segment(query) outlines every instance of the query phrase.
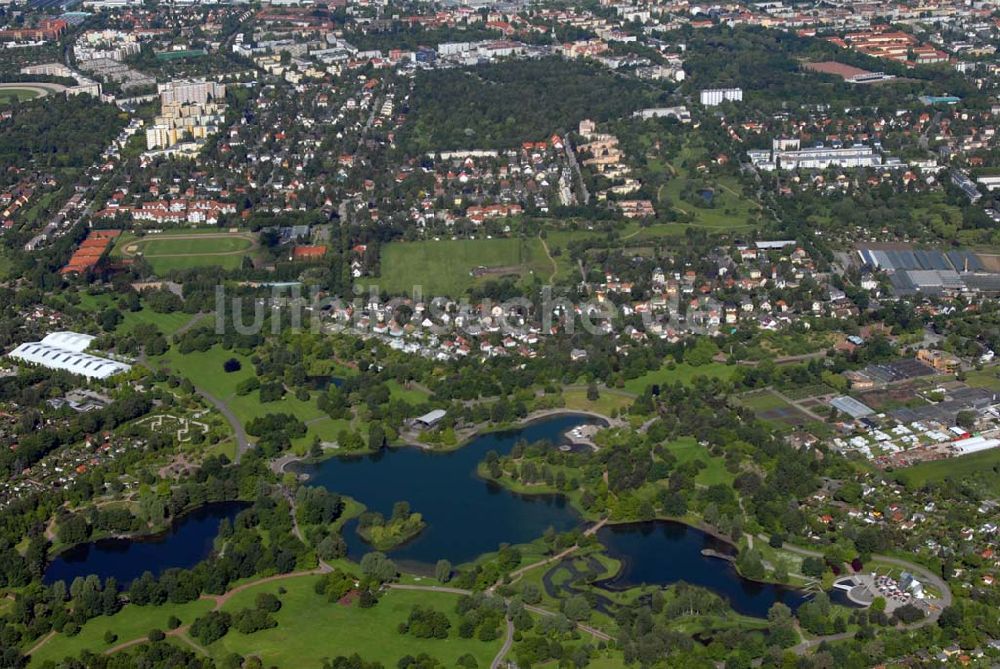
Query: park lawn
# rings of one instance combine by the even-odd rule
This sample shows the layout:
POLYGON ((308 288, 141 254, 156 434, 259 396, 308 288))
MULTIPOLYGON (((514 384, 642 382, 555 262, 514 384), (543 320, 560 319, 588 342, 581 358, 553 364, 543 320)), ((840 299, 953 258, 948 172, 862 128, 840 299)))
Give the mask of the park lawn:
MULTIPOLYGON (((169 313, 159 313, 148 308, 143 308, 136 312, 124 310, 119 310, 123 318, 116 329, 116 333, 129 333, 139 324, 149 324, 154 326, 162 333, 168 337, 190 321, 195 315, 178 311, 169 313)), ((87 293, 80 293, 80 306, 89 311, 98 312, 110 307, 117 307, 118 296, 107 294, 92 295, 87 293)))
POLYGON ((428 401, 430 395, 424 391, 416 388, 406 388, 394 380, 388 380, 385 385, 389 388, 390 398, 404 401, 412 405, 418 405, 428 401))
POLYGON ((708 162, 708 156, 703 148, 687 144, 669 165, 664 164, 662 169, 676 174, 657 192, 657 204, 665 206, 667 202, 675 209, 691 215, 693 219, 691 223, 673 226, 682 230, 686 227, 698 227, 724 231, 753 228, 751 220, 759 213, 759 205, 741 194, 742 187, 735 178, 727 175, 701 175, 693 173, 683 167, 701 161, 708 162), (680 197, 688 180, 713 191, 713 207, 700 207, 680 197))
POLYGON ((275 593, 282 602, 282 608, 274 616, 278 623, 278 627, 246 636, 233 629, 224 637, 207 648, 218 659, 232 652, 260 657, 265 666, 294 667, 319 667, 325 658, 358 653, 367 660, 379 662, 393 668, 402 656, 424 652, 442 661, 444 666, 455 667, 458 657, 471 652, 480 667, 487 667, 502 643, 501 639, 491 642, 462 639, 457 636, 458 616, 453 612, 459 596, 446 593, 392 590, 385 593, 375 607, 363 610, 356 603, 349 606, 328 602, 312 590, 318 577, 311 576, 268 583, 239 592, 222 609, 231 612, 254 606, 254 599, 259 592, 275 593), (446 640, 420 639, 398 633, 397 628, 416 605, 429 606, 448 615, 453 625, 446 640), (278 593, 279 587, 286 590, 285 594, 278 593))
POLYGON ((895 478, 906 487, 913 489, 920 488, 929 482, 940 481, 952 478, 956 480, 961 480, 981 472, 991 472, 994 467, 1000 466, 1000 447, 964 456, 929 462, 921 463, 895 472, 895 478))
POLYGON ((212 609, 214 603, 209 600, 197 600, 182 604, 165 604, 161 606, 143 606, 127 605, 114 616, 99 616, 88 621, 76 636, 68 637, 63 634, 58 634, 31 656, 33 666, 38 666, 46 660, 60 661, 67 656, 75 656, 84 650, 90 650, 98 654, 119 643, 146 636, 150 630, 156 628, 166 631, 168 618, 172 615, 177 617, 185 624, 189 624, 197 617, 212 609), (111 644, 105 644, 104 635, 108 630, 117 635, 117 640, 111 644))
POLYGON ((160 313, 145 308, 136 312, 122 312, 123 320, 117 328, 117 332, 131 332, 137 325, 144 324, 153 325, 168 338, 174 333, 193 319, 195 315, 182 312, 160 313))
POLYGON ((299 400, 290 392, 279 401, 260 403, 258 390, 243 396, 236 395, 236 387, 242 381, 253 376, 253 365, 248 356, 233 350, 226 350, 219 346, 214 346, 205 352, 197 351, 181 355, 176 349, 172 349, 162 356, 151 359, 150 364, 156 369, 167 367, 183 377, 189 378, 194 385, 226 403, 244 426, 253 418, 271 413, 290 413, 307 424, 308 434, 292 443, 297 452, 304 453, 315 437, 319 437, 320 441, 335 441, 339 432, 351 424, 345 420, 333 420, 316 406, 317 392, 310 393, 309 400, 299 400), (238 359, 242 366, 240 370, 230 373, 223 372, 223 363, 230 358, 238 359))
POLYGON ((637 394, 643 393, 648 386, 656 384, 676 383, 691 384, 696 377, 704 376, 709 378, 727 380, 731 379, 736 370, 736 366, 713 362, 705 365, 695 366, 685 363, 678 364, 671 370, 666 364, 658 370, 654 370, 636 378, 625 381, 624 389, 629 392, 637 394))
POLYGON ((593 401, 589 400, 585 389, 569 389, 562 392, 566 408, 584 411, 591 411, 606 416, 611 416, 615 410, 623 410, 632 404, 634 397, 602 388, 599 393, 598 399, 593 401))
POLYGON ((4 251, 0 251, 0 279, 6 279, 12 270, 13 264, 4 251))
POLYGON ((694 437, 682 437, 666 444, 667 449, 677 458, 679 464, 697 460, 705 463, 706 467, 700 470, 696 478, 696 483, 706 486, 722 483, 727 485, 731 484, 735 476, 725 468, 725 462, 723 458, 710 455, 707 449, 699 445, 694 437))
POLYGON ((513 274, 523 277, 535 273, 545 279, 551 272, 551 265, 538 239, 501 238, 497 239, 470 239, 410 242, 392 242, 382 248, 380 262, 382 276, 362 281, 364 285, 375 283, 382 290, 395 295, 412 295, 415 286, 420 286, 425 299, 437 296, 459 297, 475 284, 513 274), (478 267, 504 268, 504 271, 477 278, 471 272, 478 267))

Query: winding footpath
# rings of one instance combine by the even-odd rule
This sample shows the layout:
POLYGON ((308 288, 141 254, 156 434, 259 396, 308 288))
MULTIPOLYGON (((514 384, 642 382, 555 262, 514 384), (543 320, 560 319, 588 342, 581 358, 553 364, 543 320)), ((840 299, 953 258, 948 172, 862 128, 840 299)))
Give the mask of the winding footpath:
POLYGON ((248 451, 252 446, 247 434, 242 424, 234 413, 226 403, 203 389, 195 387, 196 392, 210 403, 226 418, 233 430, 236 439, 237 449, 236 447, 235 461, 238 463, 244 453, 248 451))

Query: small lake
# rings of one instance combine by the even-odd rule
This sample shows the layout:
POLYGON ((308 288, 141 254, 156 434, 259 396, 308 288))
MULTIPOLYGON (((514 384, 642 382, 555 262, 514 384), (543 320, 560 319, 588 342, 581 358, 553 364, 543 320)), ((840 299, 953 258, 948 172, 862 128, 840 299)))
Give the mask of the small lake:
MULTIPOLYGON (((337 457, 315 464, 294 464, 289 469, 309 476, 308 484, 321 486, 363 502, 369 509, 390 516, 394 502, 409 501, 412 511, 421 513, 428 525, 416 538, 388 553, 403 567, 426 572, 438 559, 445 558, 456 564, 471 561, 483 553, 496 550, 501 543, 526 543, 540 537, 550 525, 558 531, 565 531, 581 525, 582 520, 561 495, 518 495, 477 476, 477 466, 490 450, 507 455, 518 440, 564 443, 564 433, 578 425, 600 423, 597 419, 579 415, 562 415, 526 425, 522 428, 480 435, 460 449, 445 453, 435 453, 412 447, 386 449, 376 454, 354 457, 337 457)), ((356 534, 356 520, 346 524, 343 534, 348 546, 348 555, 355 560, 373 549, 356 534)))
POLYGON ((783 602, 793 610, 806 601, 800 591, 782 586, 751 581, 741 577, 732 564, 722 559, 703 556, 702 549, 710 549, 723 554, 732 555, 735 551, 732 545, 697 529, 672 521, 649 521, 606 526, 598 530, 597 537, 607 549, 608 554, 622 562, 620 574, 599 584, 610 589, 624 589, 645 584, 670 585, 681 581, 712 590, 729 601, 734 610, 745 615, 764 617, 775 602, 783 602))
POLYGON ((239 512, 249 505, 234 501, 209 504, 183 515, 173 523, 170 529, 160 534, 130 539, 122 538, 109 538, 75 546, 57 555, 44 572, 43 580, 47 585, 63 579, 68 585, 78 576, 98 575, 102 581, 111 576, 115 577, 122 588, 148 570, 156 576, 171 568, 191 568, 210 555, 220 522, 225 518, 232 521, 239 512))

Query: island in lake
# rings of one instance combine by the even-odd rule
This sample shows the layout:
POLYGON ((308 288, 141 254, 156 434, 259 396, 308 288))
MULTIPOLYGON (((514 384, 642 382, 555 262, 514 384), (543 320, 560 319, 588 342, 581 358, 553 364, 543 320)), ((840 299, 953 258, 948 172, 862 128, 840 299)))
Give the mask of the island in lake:
POLYGON ((370 545, 380 551, 392 550, 417 536, 427 525, 420 513, 411 512, 409 503, 404 501, 394 503, 391 517, 387 520, 382 513, 365 511, 359 518, 357 526, 357 533, 370 545))

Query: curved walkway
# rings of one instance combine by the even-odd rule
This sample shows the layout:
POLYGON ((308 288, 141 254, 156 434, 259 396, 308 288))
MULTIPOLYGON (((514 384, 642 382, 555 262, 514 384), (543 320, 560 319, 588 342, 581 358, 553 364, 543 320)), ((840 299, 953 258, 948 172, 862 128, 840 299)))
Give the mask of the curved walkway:
POLYGON ((196 387, 195 391, 214 406, 226 419, 232 428, 235 436, 237 445, 235 457, 235 462, 239 462, 243 454, 253 447, 242 424, 226 403, 202 389, 196 387))

